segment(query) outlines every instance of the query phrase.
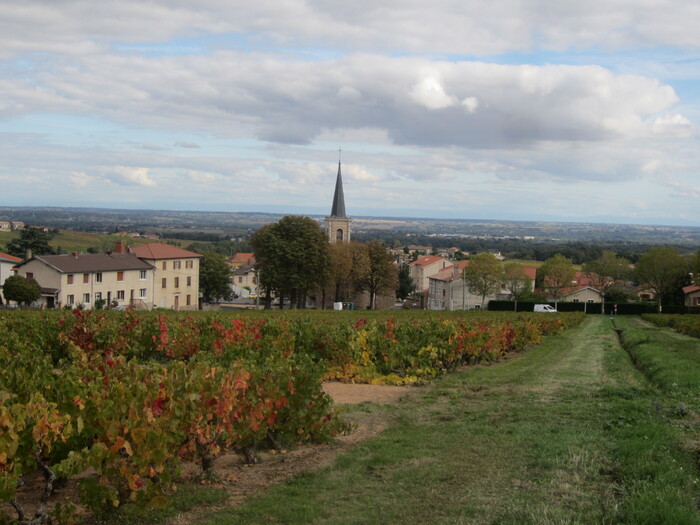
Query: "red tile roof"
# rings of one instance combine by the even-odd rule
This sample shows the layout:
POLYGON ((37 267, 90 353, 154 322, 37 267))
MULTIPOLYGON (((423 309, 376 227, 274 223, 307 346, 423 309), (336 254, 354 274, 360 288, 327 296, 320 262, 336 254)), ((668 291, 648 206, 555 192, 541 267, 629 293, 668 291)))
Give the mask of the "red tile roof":
POLYGON ((682 288, 683 291, 685 295, 692 293, 699 291, 700 291, 700 286, 696 285, 690 285, 682 288))
POLYGON ((170 259, 175 259, 201 257, 200 254, 179 248, 168 244, 160 243, 151 243, 131 248, 131 252, 140 258, 149 260, 170 259))
POLYGON ((428 255, 426 256, 421 256, 415 261, 409 264, 409 266, 413 266, 426 267, 431 265, 442 260, 448 261, 443 257, 428 255))
POLYGON ((0 253, 0 260, 2 260, 8 262, 21 262, 22 260, 23 259, 1 252, 0 253))

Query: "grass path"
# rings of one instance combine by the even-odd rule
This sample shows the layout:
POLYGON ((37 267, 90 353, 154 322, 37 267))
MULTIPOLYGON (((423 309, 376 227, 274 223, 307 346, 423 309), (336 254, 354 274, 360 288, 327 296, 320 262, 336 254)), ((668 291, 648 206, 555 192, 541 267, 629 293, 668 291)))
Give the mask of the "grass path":
POLYGON ((532 350, 494 366, 473 367, 443 379, 394 406, 359 405, 348 417, 362 417, 364 412, 383 413, 391 421, 387 431, 340 457, 334 466, 274 488, 240 508, 214 514, 207 524, 262 523, 513 523, 700 523, 692 498, 692 487, 674 486, 675 481, 662 479, 665 469, 694 469, 675 453, 675 433, 653 412, 659 396, 633 367, 605 316, 591 316, 578 328, 549 339, 532 350), (662 465, 660 474, 650 469, 662 465))

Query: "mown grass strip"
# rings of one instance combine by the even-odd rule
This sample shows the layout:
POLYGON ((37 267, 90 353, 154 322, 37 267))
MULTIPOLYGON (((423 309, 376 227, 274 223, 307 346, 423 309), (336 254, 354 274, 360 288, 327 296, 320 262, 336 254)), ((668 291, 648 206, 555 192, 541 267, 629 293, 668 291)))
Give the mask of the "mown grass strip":
POLYGON ((386 411, 386 417, 393 422, 387 431, 339 459, 333 467, 275 488, 238 509, 214 514, 207 524, 258 523, 554 523, 700 523, 696 507, 698 473, 689 452, 678 449, 679 431, 658 413, 659 404, 667 401, 634 369, 626 353, 619 346, 607 318, 590 318, 584 326, 546 340, 542 345, 496 366, 476 367, 438 381, 424 393, 386 411))

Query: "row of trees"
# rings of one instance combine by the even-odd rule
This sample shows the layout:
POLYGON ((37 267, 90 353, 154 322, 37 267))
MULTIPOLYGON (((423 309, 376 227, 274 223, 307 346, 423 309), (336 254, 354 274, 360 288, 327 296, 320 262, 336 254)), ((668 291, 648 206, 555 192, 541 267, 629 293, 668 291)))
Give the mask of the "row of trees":
POLYGON ((347 301, 364 292, 369 293, 369 308, 376 308, 377 296, 384 294, 394 295, 397 285, 397 273, 391 256, 381 242, 329 244, 327 237, 316 221, 308 217, 286 216, 276 223, 264 226, 253 235, 252 244, 259 273, 259 288, 265 292, 266 307, 270 307, 273 292, 279 299, 281 309, 288 298, 292 308, 304 308, 308 297, 315 296, 324 306, 329 299, 336 301, 347 301))
MULTIPOLYGON (((660 304, 681 304, 683 300, 682 287, 694 281, 694 276, 700 275, 700 251, 692 258, 680 254, 674 247, 661 246, 650 249, 642 255, 633 268, 629 260, 618 256, 613 251, 603 251, 599 257, 582 265, 582 273, 588 278, 590 285, 601 293, 602 301, 606 302, 606 296, 614 294, 616 298, 621 297, 616 286, 631 280, 648 286, 653 292, 660 304)), ((483 253, 473 257, 463 272, 463 277, 469 289, 482 298, 482 305, 486 296, 496 293, 504 283, 516 301, 524 299, 531 294, 532 283, 526 276, 521 264, 514 262, 501 263, 491 253, 483 253)), ((538 288, 544 291, 557 302, 565 294, 571 291, 572 285, 576 278, 576 271, 572 260, 558 253, 544 262, 538 270, 537 280, 538 288)))

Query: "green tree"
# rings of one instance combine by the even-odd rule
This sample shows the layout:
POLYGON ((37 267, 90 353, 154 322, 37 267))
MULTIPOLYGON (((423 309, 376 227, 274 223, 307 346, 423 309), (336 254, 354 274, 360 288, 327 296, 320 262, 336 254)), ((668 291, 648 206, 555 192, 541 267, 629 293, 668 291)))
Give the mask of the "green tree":
POLYGON ((604 251, 598 259, 585 263, 582 267, 583 272, 590 280, 593 287, 600 291, 602 298, 602 302, 606 303, 606 295, 608 291, 614 284, 627 278, 630 273, 630 264, 628 260, 617 256, 613 251, 604 251))
POLYGON ((29 250, 32 255, 51 255, 57 252, 49 245, 52 235, 40 229, 28 227, 20 231, 20 236, 7 244, 7 253, 16 257, 25 258, 29 250))
POLYGON ((405 300, 413 291, 415 287, 413 280, 410 275, 410 269, 407 264, 402 264, 398 271, 398 287, 396 293, 396 297, 401 300, 405 300))
POLYGON ((327 281, 330 262, 328 238, 316 221, 308 217, 294 216, 286 216, 276 223, 267 225, 257 231, 251 240, 256 260, 261 288, 267 291, 266 307, 270 306, 270 293, 275 291, 280 299, 280 308, 283 308, 285 297, 289 297, 292 308, 303 307, 308 293, 314 289, 322 288, 327 281))
POLYGON ((662 308, 662 304, 673 304, 679 302, 680 295, 682 286, 687 283, 689 276, 689 265, 687 261, 674 247, 667 246, 653 247, 638 260, 636 267, 636 275, 639 282, 647 285, 654 291, 658 299, 659 312, 662 308))
POLYGON ((469 292, 481 297, 481 305, 483 309, 485 301, 487 295, 495 294, 500 288, 503 278, 503 269, 502 265, 494 255, 490 253, 481 253, 471 258, 468 264, 463 271, 463 279, 469 290, 469 292))
POLYGON ((543 288, 555 299, 555 308, 558 301, 568 288, 572 287, 572 282, 575 278, 576 274, 572 261, 559 253, 544 262, 539 270, 542 277, 543 288))
POLYGON ((376 296, 382 294, 391 294, 393 297, 398 286, 398 280, 396 268, 394 264, 392 255, 388 252, 384 244, 378 241, 372 241, 364 245, 366 249, 369 261, 369 270, 365 280, 366 288, 370 295, 370 301, 369 308, 373 310, 376 309, 376 296))
POLYGON ((22 305, 29 305, 41 297, 41 288, 37 281, 17 275, 11 275, 5 281, 3 287, 3 294, 6 300, 16 302, 22 305))
POLYGON ((231 268, 224 255, 211 251, 207 251, 203 255, 200 261, 199 280, 199 286, 204 302, 209 302, 222 299, 226 300, 230 298, 232 293, 230 282, 231 268))
POLYGON ((324 300, 326 288, 330 288, 335 302, 349 301, 351 297, 364 289, 364 283, 369 270, 369 260, 367 250, 363 244, 355 242, 348 243, 335 243, 329 245, 329 266, 327 286, 324 290, 324 300))
POLYGON ((524 293, 531 291, 532 287, 532 281, 526 274, 523 265, 513 261, 509 261, 503 265, 503 283, 505 284, 505 288, 511 293, 514 301, 514 310, 517 311, 517 304, 524 293))

